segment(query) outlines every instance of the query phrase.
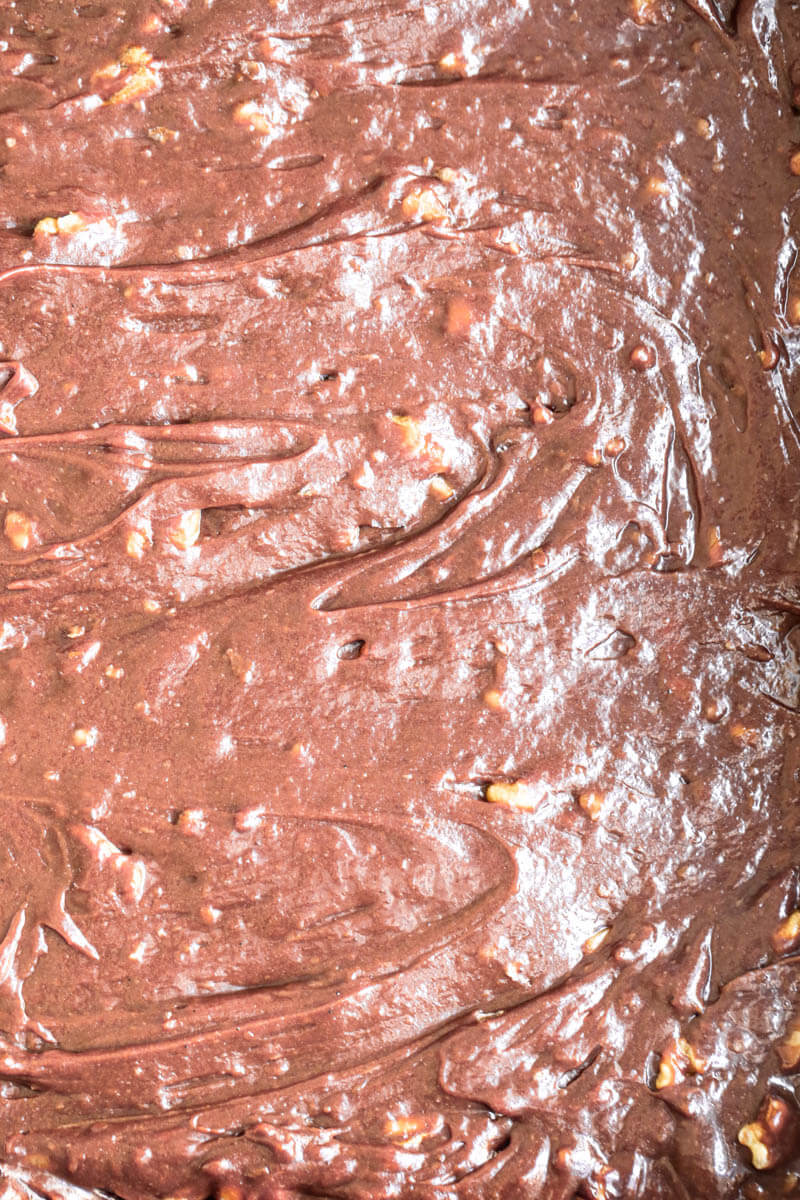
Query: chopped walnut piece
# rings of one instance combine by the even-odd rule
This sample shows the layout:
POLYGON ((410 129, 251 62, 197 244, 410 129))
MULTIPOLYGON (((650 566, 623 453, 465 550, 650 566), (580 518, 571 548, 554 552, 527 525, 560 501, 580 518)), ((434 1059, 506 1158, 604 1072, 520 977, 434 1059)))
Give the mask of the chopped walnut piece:
POLYGON ((36 539, 36 526, 34 521, 21 512, 14 510, 8 510, 5 517, 4 530, 6 536, 15 550, 22 551, 29 549, 36 539))
POLYGON ((719 526, 711 526, 708 531, 707 536, 709 560, 712 565, 718 565, 722 562, 723 556, 723 552, 721 544, 721 532, 719 526))
POLYGON ((49 1171, 53 1164, 49 1157, 40 1153, 34 1153, 26 1156, 25 1161, 25 1165, 37 1170, 49 1171))
POLYGON ((625 440, 621 437, 617 436, 608 440, 605 446, 605 453, 610 457, 615 457, 622 453, 625 448, 625 440))
POLYGON ((654 197, 667 197, 670 193, 669 185, 663 177, 654 175, 649 177, 644 185, 644 189, 647 195, 654 197))
POLYGON ((408 452, 426 462, 433 473, 437 474, 448 469, 449 465, 449 457, 445 448, 439 443, 432 436, 416 418, 409 416, 392 414, 390 420, 402 430, 404 446, 408 452))
POLYGON ((789 168, 791 173, 796 176, 800 176, 800 150, 796 150, 792 155, 789 161, 789 168))
POLYGON ((125 673, 123 668, 112 664, 111 664, 106 668, 104 673, 106 677, 117 680, 123 677, 125 673))
POLYGON ((413 1115, 387 1119, 384 1125, 384 1133, 393 1140, 397 1141, 405 1148, 411 1150, 419 1149, 423 1141, 439 1132, 443 1127, 443 1119, 437 1114, 433 1116, 413 1115))
POLYGON ((733 739, 743 745, 754 747, 758 745, 760 741, 760 733, 757 728, 749 727, 740 722, 734 722, 730 727, 729 733, 733 739))
POLYGON ((532 811, 539 805, 540 797, 523 779, 513 782, 494 782, 487 787, 485 793, 487 801, 512 809, 524 811, 532 811))
POLYGON ((153 54, 141 46, 130 46, 125 49, 117 60, 96 71, 93 77, 96 81, 115 80, 125 75, 124 83, 104 102, 108 104, 119 104, 136 100, 153 91, 159 86, 159 78, 153 66, 153 54))
POLYGON ((454 52, 448 52, 439 59, 438 65, 441 71, 453 74, 467 75, 468 71, 468 65, 465 57, 454 52))
POLYGON ((12 435, 18 435, 18 430, 14 406, 8 401, 2 401, 0 404, 0 431, 12 435))
POLYGON ((606 940, 610 934, 610 930, 607 926, 598 930, 587 939, 583 944, 583 952, 588 955, 592 953, 600 947, 606 940))
POLYGON ((146 67, 141 67, 134 71, 122 86, 108 99, 107 104, 119 104, 128 103, 139 99, 151 93, 157 89, 159 82, 158 77, 154 71, 146 67))
POLYGON ((791 1149, 791 1145, 794 1122, 791 1109, 786 1101, 774 1096, 767 1096, 763 1101, 756 1120, 741 1127, 737 1136, 739 1143, 747 1148, 751 1154, 753 1167, 758 1170, 768 1170, 778 1165, 791 1149))
POLYGON ((189 836, 201 836, 205 831, 207 823, 204 811, 195 807, 194 809, 185 809, 179 815, 177 821, 177 828, 183 833, 189 836))
POLYGON ((148 523, 147 527, 143 525, 128 531, 125 544, 126 554, 134 559, 141 560, 144 556, 145 552, 152 546, 152 533, 148 523))
POLYGON ((631 8, 634 21, 640 26, 660 24, 668 20, 672 15, 673 7, 669 0, 631 0, 631 8))
POLYGON ((235 1185, 229 1184, 225 1184, 219 1189, 218 1196, 218 1200, 243 1200, 243 1193, 242 1189, 235 1185))
POLYGON ((140 46, 130 46, 125 49, 121 55, 119 61, 123 67, 137 67, 149 65, 153 59, 153 54, 145 48, 140 46))
POLYGON ((235 106, 233 110, 233 119, 236 123, 247 127, 252 131, 264 134, 269 134, 273 127, 268 118, 255 101, 245 101, 235 106))
POLYGON ((714 134, 713 124, 708 118, 702 117, 695 120, 695 131, 700 137, 706 140, 710 140, 714 134))
POLYGON ((408 220, 419 220, 423 222, 434 222, 445 221, 449 218, 447 211, 435 191, 431 188, 420 188, 408 193, 403 200, 402 205, 403 216, 408 220))
POLYGON ((184 551, 189 549, 197 542, 200 532, 202 509, 191 509, 186 511, 171 525, 168 535, 169 541, 178 549, 184 551))
POLYGON ((784 1070, 793 1070, 800 1065, 800 1019, 796 1019, 789 1027, 784 1038, 777 1046, 777 1052, 784 1070))
POLYGON ((441 476, 437 475, 430 481, 429 488, 430 492, 438 499, 442 501, 450 500, 455 494, 453 487, 441 476))
POLYGON ((225 651, 225 655, 230 663, 231 669, 236 676, 243 682, 247 683, 252 681, 255 670, 255 665, 253 661, 246 658, 233 648, 230 648, 225 651))
POLYGON ((495 711, 504 711, 506 707, 503 694, 501 691, 495 688, 492 688, 483 693, 483 700, 487 707, 495 711))
POLYGON ((147 134, 149 139, 158 143, 163 144, 179 140, 179 132, 162 126, 149 128, 147 134))
POLYGON ((787 317, 790 324, 794 326, 800 326, 800 294, 790 298, 787 305, 787 317))
POLYGON ((592 821, 597 821, 601 815, 606 799, 605 792, 593 789, 581 792, 578 796, 577 800, 581 808, 585 811, 592 821))
POLYGON ((678 1038, 669 1045, 662 1055, 659 1066, 659 1070, 655 1083, 655 1088, 659 1090, 683 1081, 687 1073, 699 1074, 706 1070, 708 1065, 705 1059, 697 1053, 691 1044, 684 1038, 678 1038))
POLYGON ((773 933, 771 939, 773 947, 778 954, 785 954, 795 951, 800 945, 800 908, 785 918, 773 933))
POLYGON ((448 300, 445 330, 451 336, 464 336, 468 334, 474 322, 475 316, 472 306, 465 298, 456 296, 448 300))
POLYGON ((34 229, 34 237, 41 236, 74 235, 88 228, 88 223, 84 216, 75 212, 70 212, 62 216, 56 217, 46 217, 38 221, 34 229))
POLYGON ((71 741, 73 746, 77 748, 93 748, 96 744, 98 737, 98 732, 96 728, 84 728, 80 727, 73 730, 71 741))

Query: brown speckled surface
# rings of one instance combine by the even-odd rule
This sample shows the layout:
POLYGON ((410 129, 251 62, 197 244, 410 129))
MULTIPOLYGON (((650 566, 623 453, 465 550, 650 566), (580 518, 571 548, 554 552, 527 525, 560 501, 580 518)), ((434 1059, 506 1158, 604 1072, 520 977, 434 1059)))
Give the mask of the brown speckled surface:
POLYGON ((800 600, 800 5, 792 0, 428 0, 335 0, 131 0, 127 3, 8 0, 0 7, 0 582, 0 1198, 200 1200, 750 1200, 800 1194, 800 825, 798 821, 800 600))

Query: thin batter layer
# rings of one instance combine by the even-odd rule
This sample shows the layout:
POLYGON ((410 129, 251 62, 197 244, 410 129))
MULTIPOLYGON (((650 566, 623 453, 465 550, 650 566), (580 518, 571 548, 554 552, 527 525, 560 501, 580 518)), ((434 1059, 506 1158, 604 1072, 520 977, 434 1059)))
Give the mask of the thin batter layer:
POLYGON ((800 346, 800 8, 795 0, 379 0, 348 7, 348 0, 6 0, 0 13, 0 763, 0 1197, 389 1200, 682 1200, 800 1196, 800 832, 798 825, 800 346))

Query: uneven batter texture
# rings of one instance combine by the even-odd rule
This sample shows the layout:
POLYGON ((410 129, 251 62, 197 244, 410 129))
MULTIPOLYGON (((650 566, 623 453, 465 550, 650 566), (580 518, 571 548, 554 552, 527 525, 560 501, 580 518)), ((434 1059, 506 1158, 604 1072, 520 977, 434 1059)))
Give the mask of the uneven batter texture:
POLYGON ((191 0, 5 0, 0 13, 0 764, 0 1197, 216 1200, 569 1200, 800 1197, 800 739, 800 121, 800 4, 789 0, 191 0))

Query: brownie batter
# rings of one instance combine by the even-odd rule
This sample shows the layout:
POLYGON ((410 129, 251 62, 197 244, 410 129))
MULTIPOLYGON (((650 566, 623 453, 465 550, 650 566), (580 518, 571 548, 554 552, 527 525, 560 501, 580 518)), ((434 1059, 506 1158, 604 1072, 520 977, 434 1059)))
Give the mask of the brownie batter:
POLYGON ((0 1200, 176 1200, 699 1200, 800 1196, 800 3, 788 0, 3 0, 0 32, 0 1200))

